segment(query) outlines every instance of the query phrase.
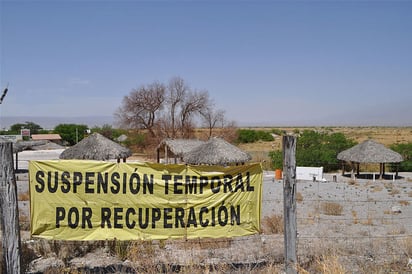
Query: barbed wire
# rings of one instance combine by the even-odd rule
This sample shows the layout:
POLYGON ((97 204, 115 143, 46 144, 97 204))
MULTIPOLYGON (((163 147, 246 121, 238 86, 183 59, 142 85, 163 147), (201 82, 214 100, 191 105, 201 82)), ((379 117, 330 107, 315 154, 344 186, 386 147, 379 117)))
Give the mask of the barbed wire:
MULTIPOLYGON (((370 180, 359 181, 359 187, 364 187, 364 193, 359 197, 354 196, 350 189, 358 187, 346 181, 336 183, 343 188, 337 190, 341 196, 335 197, 322 196, 321 188, 324 182, 298 181, 297 193, 304 193, 299 187, 307 186, 312 190, 311 195, 303 195, 302 200, 297 200, 297 250, 300 261, 304 261, 304 258, 316 253, 328 252, 333 249, 338 251, 338 256, 346 258, 380 258, 391 260, 396 256, 403 259, 412 257, 412 217, 404 214, 392 212, 392 206, 399 206, 403 209, 412 205, 412 185, 408 185, 399 193, 393 195, 386 190, 385 197, 377 199, 372 196, 374 190, 364 186, 369 182, 373 182, 370 180), (321 207, 323 203, 336 203, 342 206, 344 212, 340 215, 329 215, 322 212, 321 207), (355 226, 359 227, 355 233, 344 232, 355 226), (336 231, 328 231, 329 227, 334 221, 336 231), (312 211, 310 217, 303 207, 310 207, 312 211), (382 248, 373 247, 380 243, 382 248), (369 246, 373 246, 370 250, 366 250, 369 246), (405 247, 400 248, 404 243, 405 247), (392 231, 394 227, 396 231, 392 231)), ((255 245, 262 249, 260 254, 255 254, 253 249, 247 250, 245 257, 252 258, 256 261, 266 259, 282 261, 279 257, 282 252, 284 239, 282 233, 270 233, 265 227, 264 218, 274 215, 283 215, 283 197, 278 198, 274 196, 265 196, 262 200, 262 207, 276 205, 270 212, 262 215, 261 226, 262 232, 256 235, 228 238, 202 239, 151 240, 145 241, 159 249, 164 249, 168 245, 173 245, 175 250, 183 250, 190 251, 190 256, 199 256, 196 250, 216 250, 255 245)), ((114 240, 94 241, 62 241, 31 238, 22 242, 27 245, 46 244, 73 249, 83 246, 100 246, 129 244, 142 242, 141 240, 123 241, 114 240)), ((30 220, 22 220, 19 225, 27 232, 30 227, 30 220)), ((394 184, 392 180, 377 180, 382 184, 394 184)), ((406 183, 411 182, 409 178, 403 178, 406 183)), ((169 248, 166 252, 171 252, 169 248)))

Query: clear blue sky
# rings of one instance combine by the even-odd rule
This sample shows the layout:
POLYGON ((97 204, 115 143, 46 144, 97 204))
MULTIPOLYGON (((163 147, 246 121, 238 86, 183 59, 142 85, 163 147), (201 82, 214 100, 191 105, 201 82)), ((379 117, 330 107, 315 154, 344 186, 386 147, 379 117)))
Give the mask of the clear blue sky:
POLYGON ((408 125, 412 125, 412 1, 16 1, 0 0, 1 15, 1 57, 0 61, 1 91, 9 84, 9 92, 0 107, 0 116, 51 116, 64 117, 87 116, 112 116, 124 97, 134 88, 157 81, 167 83, 174 75, 183 78, 191 88, 208 91, 218 107, 226 111, 226 117, 242 125, 408 125))

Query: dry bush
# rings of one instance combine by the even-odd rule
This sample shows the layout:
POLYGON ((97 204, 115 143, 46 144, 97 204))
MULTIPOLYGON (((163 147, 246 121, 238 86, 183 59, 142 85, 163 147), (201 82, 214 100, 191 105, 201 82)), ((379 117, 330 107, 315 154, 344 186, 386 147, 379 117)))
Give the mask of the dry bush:
POLYGON ((359 186, 359 183, 355 180, 357 179, 350 179, 348 182, 349 185, 359 186))
POLYGON ((345 269, 339 261, 337 256, 335 255, 323 255, 320 257, 316 259, 315 265, 316 273, 331 274, 342 274, 347 273, 345 269))
POLYGON ((322 213, 328 215, 338 216, 342 215, 343 210, 343 206, 338 203, 332 202, 325 202, 321 204, 322 213))
POLYGON ((108 242, 102 241, 64 241, 41 239, 36 239, 31 245, 31 249, 37 254, 42 257, 57 257, 66 263, 72 259, 76 257, 81 257, 94 250, 98 248, 102 248, 108 242))
POLYGON ((412 191, 411 191, 409 192, 408 193, 408 197, 412 197, 412 191))
POLYGON ((153 241, 147 241, 139 240, 137 241, 132 241, 127 244, 127 258, 132 261, 134 262, 138 262, 143 258, 141 254, 145 254, 144 258, 148 259, 151 263, 154 259, 155 252, 155 248, 152 242, 153 241))
POLYGON ((372 226, 373 224, 373 217, 369 215, 368 216, 367 218, 362 220, 361 224, 363 225, 367 225, 372 226))
POLYGON ((410 258, 412 258, 412 236, 407 236, 409 237, 406 237, 402 240, 401 247, 404 253, 410 258))
POLYGON ((399 204, 403 206, 406 206, 410 204, 410 202, 406 200, 403 200, 399 201, 399 204))
POLYGON ((404 226, 402 225, 398 226, 396 226, 391 229, 388 233, 388 235, 402 235, 406 233, 406 230, 404 226))
POLYGON ((401 191, 400 190, 396 188, 392 188, 391 191, 391 195, 393 196, 401 193, 401 191))
POLYGON ((357 224, 359 221, 357 216, 357 212, 354 210, 351 211, 353 219, 353 224, 357 224))
POLYGON ((271 216, 267 216, 263 218, 262 225, 262 229, 263 233, 270 234, 280 234, 284 232, 284 224, 283 215, 273 215, 271 216))
POLYGON ((372 188, 371 192, 379 192, 383 190, 383 187, 378 185, 379 186, 374 186, 370 187, 372 188))

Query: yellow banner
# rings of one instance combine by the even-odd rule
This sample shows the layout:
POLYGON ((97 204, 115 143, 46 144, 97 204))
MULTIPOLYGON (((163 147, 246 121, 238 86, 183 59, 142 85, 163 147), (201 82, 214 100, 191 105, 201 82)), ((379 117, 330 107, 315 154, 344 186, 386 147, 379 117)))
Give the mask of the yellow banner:
POLYGON ((149 163, 118 163, 80 160, 49 160, 45 161, 31 161, 29 165, 30 189, 31 232, 32 236, 50 239, 69 240, 94 240, 117 239, 121 240, 191 238, 216 238, 242 236, 258 233, 260 229, 262 178, 262 168, 260 164, 253 164, 229 167, 208 166, 169 165, 149 163))

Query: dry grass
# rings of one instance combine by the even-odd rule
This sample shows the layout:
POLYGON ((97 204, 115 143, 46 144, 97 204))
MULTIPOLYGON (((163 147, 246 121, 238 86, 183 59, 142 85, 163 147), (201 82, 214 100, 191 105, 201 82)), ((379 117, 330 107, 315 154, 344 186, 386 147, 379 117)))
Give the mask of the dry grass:
POLYGON ((359 186, 359 183, 355 180, 357 179, 350 179, 348 182, 349 185, 355 186, 359 186))
POLYGON ((380 186, 371 186, 371 190, 372 188, 371 192, 379 192, 383 190, 383 187, 379 185, 380 186))
POLYGON ((342 274, 346 273, 346 271, 339 261, 339 260, 338 256, 334 255, 322 255, 321 257, 317 258, 316 262, 315 267, 317 273, 330 274, 342 274))
POLYGON ((362 220, 361 224, 364 225, 370 226, 374 225, 373 218, 372 216, 368 215, 366 219, 362 220))
POLYGON ((280 234, 284 232, 284 224, 283 215, 273 215, 271 216, 267 216, 263 218, 262 223, 262 229, 263 233, 268 234, 280 234))
POLYGON ((410 258, 412 258, 412 236, 407 236, 409 237, 404 238, 402 242, 401 243, 401 247, 404 253, 410 258))
POLYGON ((395 188, 394 187, 391 191, 391 195, 393 196, 401 193, 401 191, 399 189, 395 188))
POLYGON ((321 204, 321 210, 323 214, 328 215, 338 216, 342 215, 343 210, 343 206, 338 203, 332 202, 325 202, 321 204))
POLYGON ((351 211, 353 219, 353 224, 357 224, 359 222, 357 214, 357 212, 353 210, 351 211))

